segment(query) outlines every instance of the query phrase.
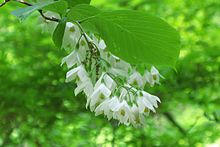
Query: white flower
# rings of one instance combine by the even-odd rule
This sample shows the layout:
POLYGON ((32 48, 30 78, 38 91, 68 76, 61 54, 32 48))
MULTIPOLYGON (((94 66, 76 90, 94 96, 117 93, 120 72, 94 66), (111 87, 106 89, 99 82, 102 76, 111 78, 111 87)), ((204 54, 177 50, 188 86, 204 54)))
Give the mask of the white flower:
POLYGON ((137 98, 137 102, 138 108, 140 113, 148 113, 149 111, 150 110, 154 112, 156 112, 153 106, 149 101, 148 98, 142 96, 137 98))
POLYGON ((77 82, 77 86, 75 90, 74 89, 75 96, 79 94, 80 92, 84 91, 84 93, 85 93, 87 97, 91 96, 91 95, 93 92, 93 85, 90 79, 88 78, 87 80, 83 81, 79 81, 77 82))
POLYGON ((108 98, 103 101, 95 110, 95 114, 96 116, 102 114, 103 112, 105 116, 106 115, 109 121, 111 118, 112 120, 113 114, 112 108, 114 110, 117 105, 118 107, 119 102, 120 103, 117 97, 115 96, 112 98, 108 98))
POLYGON ((159 98, 144 91, 142 91, 137 99, 137 103, 138 107, 140 113, 143 113, 148 114, 150 109, 151 111, 156 112, 154 108, 154 107, 156 108, 158 107, 157 102, 157 101, 160 102, 160 99, 159 98))
POLYGON ((142 88, 143 88, 145 84, 143 79, 140 73, 136 71, 129 77, 128 82, 129 84, 141 87, 142 88))
POLYGON ((110 64, 111 62, 112 67, 118 69, 122 70, 123 71, 124 71, 127 75, 130 69, 131 69, 131 65, 125 61, 114 55, 110 53, 109 54, 109 58, 108 59, 110 64))
POLYGON ((125 88, 121 88, 120 93, 119 99, 121 100, 125 98, 128 94, 128 92, 125 88))
POLYGON ((96 88, 102 84, 103 82, 109 90, 113 91, 115 89, 116 85, 115 81, 106 73, 104 71, 97 82, 96 81, 95 88, 96 88))
POLYGON ((73 50, 70 54, 62 59, 61 67, 64 63, 66 63, 68 68, 70 68, 77 64, 77 65, 81 64, 81 63, 84 59, 86 57, 84 57, 75 50, 73 50))
POLYGON ((107 98, 109 98, 110 94, 111 96, 111 91, 103 84, 99 85, 99 87, 95 88, 94 87, 94 91, 91 96, 87 99, 87 102, 86 106, 87 108, 90 104, 90 106, 91 111, 94 111, 95 107, 99 104, 104 100, 107 98))
POLYGON ((84 89, 84 92, 87 97, 87 98, 91 96, 94 90, 93 85, 90 79, 87 81, 87 84, 84 89))
POLYGON ((108 70, 108 72, 112 74, 117 76, 121 76, 127 78, 128 77, 128 73, 125 71, 118 68, 110 67, 108 70))
POLYGON ((103 50, 106 49, 107 46, 106 45, 104 41, 104 40, 101 39, 99 42, 98 47, 103 50))
POLYGON ((123 101, 119 103, 112 109, 113 113, 113 117, 114 119, 118 119, 120 123, 127 125, 129 125, 130 121, 129 123, 129 120, 132 119, 132 114, 130 110, 130 107, 124 99, 123 101))
POLYGON ((157 102, 161 102, 159 98, 156 96, 150 94, 144 91, 142 91, 143 97, 147 98, 154 107, 157 108, 158 107, 157 102))
POLYGON ((88 79, 88 75, 86 71, 83 66, 84 65, 81 65, 67 72, 66 77, 66 82, 71 82, 69 81, 75 80, 86 81, 88 79))
POLYGON ((134 117, 135 118, 131 120, 132 125, 135 127, 139 127, 145 124, 145 120, 144 115, 140 114, 139 111, 138 107, 135 105, 133 105, 131 109, 131 111, 134 117))
POLYGON ((123 86, 120 90, 120 93, 119 100, 123 100, 124 99, 125 100, 134 103, 132 102, 136 101, 136 97, 135 94, 138 90, 130 85, 128 84, 124 84, 124 88, 123 86), (126 87, 128 88, 125 88, 126 87))
POLYGON ((83 91, 87 98, 86 107, 95 112, 95 116, 102 114, 109 119, 115 119, 119 121, 119 123, 127 125, 131 124, 135 127, 143 126, 145 123, 145 116, 150 113, 150 111, 156 112, 155 108, 157 108, 160 101, 158 97, 150 94, 145 91, 139 90, 144 88, 146 81, 152 86, 159 83, 160 76, 162 77, 156 68, 152 66, 150 73, 147 70, 143 78, 140 73, 134 69, 132 69, 131 65, 125 61, 115 56, 106 50, 107 47, 103 39, 98 38, 94 35, 90 35, 80 36, 82 35, 79 29, 75 24, 68 22, 66 26, 64 38, 62 47, 66 49, 70 48, 73 51, 67 56, 63 58, 61 65, 66 64, 69 69, 74 68, 66 73, 66 82, 71 82, 69 81, 75 80, 77 86, 74 91, 75 95, 77 95, 83 91), (91 48, 89 48, 92 43, 92 45, 95 45, 91 48), (88 75, 86 70, 90 70, 88 75), (88 45, 87 41, 90 43, 88 45), (78 47, 74 50, 75 47, 78 47), (96 55, 96 51, 98 52, 96 55))
POLYGON ((152 65, 150 73, 149 71, 146 71, 144 77, 146 81, 147 82, 152 86, 153 86, 156 84, 154 83, 159 84, 161 83, 159 81, 161 76, 163 79, 162 75, 160 75, 159 71, 153 66, 152 65))
POLYGON ((71 48, 71 49, 75 49, 76 45, 80 38, 81 34, 80 29, 74 24, 70 22, 68 22, 67 21, 66 26, 63 38, 62 47, 62 48, 66 49, 71 48))

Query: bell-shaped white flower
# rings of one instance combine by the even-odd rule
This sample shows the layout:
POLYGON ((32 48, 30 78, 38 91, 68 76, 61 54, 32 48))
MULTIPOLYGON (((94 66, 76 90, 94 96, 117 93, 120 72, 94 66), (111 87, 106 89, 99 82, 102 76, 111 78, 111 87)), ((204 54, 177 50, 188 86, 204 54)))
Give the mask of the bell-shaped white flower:
POLYGON ((110 73, 116 76, 119 76, 127 78, 128 77, 128 73, 125 71, 118 68, 111 67, 108 69, 108 73, 110 73))
POLYGON ((114 55, 110 53, 109 54, 109 59, 108 57, 109 64, 110 62, 113 68, 121 70, 125 72, 126 74, 127 75, 131 69, 131 65, 125 61, 114 55))
POLYGON ((83 90, 85 94, 87 97, 87 98, 91 96, 94 90, 93 85, 91 81, 91 80, 90 78, 87 82, 87 84, 84 89, 85 90, 83 90))
POLYGON ((153 65, 151 68, 151 69, 150 73, 149 71, 146 71, 144 77, 147 83, 148 83, 152 86, 156 85, 154 84, 157 83, 155 84, 160 84, 159 79, 160 81, 160 77, 162 77, 163 79, 163 77, 159 72, 153 65))
POLYGON ((96 81, 95 88, 99 87, 103 82, 109 90, 113 91, 115 89, 116 85, 116 82, 106 73, 104 71, 97 82, 96 81))
POLYGON ((137 102, 138 108, 140 113, 148 113, 149 111, 150 110, 154 112, 156 112, 153 106, 149 100, 148 99, 148 98, 142 96, 137 98, 137 102))
POLYGON ((133 105, 131 109, 131 111, 134 117, 131 121, 132 125, 135 127, 139 127, 145 125, 145 119, 144 115, 140 114, 139 111, 138 107, 135 105, 133 105))
POLYGON ((129 121, 132 117, 132 113, 131 112, 130 107, 124 99, 123 101, 118 104, 112 109, 113 113, 113 117, 114 119, 118 119, 120 123, 127 125, 129 125, 129 121))
POLYGON ((81 36, 81 34, 80 30, 77 25, 74 24, 70 22, 68 22, 67 21, 66 26, 64 33, 62 45, 62 48, 66 49, 71 48, 71 49, 75 49, 76 45, 78 42, 81 36))
POLYGON ((122 87, 120 91, 120 95, 119 98, 120 100, 124 99, 128 101, 134 103, 132 102, 136 101, 136 98, 135 93, 139 91, 135 88, 128 84, 124 84, 124 86, 124 87, 122 87), (123 88, 126 87, 128 88, 126 89, 127 88, 123 88))
POLYGON ((95 88, 94 87, 94 92, 92 94, 87 100, 87 102, 86 107, 90 106, 91 111, 94 111, 95 107, 99 105, 97 104, 101 104, 100 103, 111 95, 111 91, 103 84, 99 85, 99 87, 95 88))
POLYGON ((119 102, 120 103, 117 97, 115 96, 112 98, 108 98, 103 101, 95 110, 95 114, 96 116, 101 114, 104 113, 104 114, 108 119, 108 120, 112 119, 113 115, 113 111, 111 110, 115 110, 115 107, 118 106, 119 102))
POLYGON ((161 102, 159 98, 156 96, 150 94, 144 91, 142 91, 143 97, 144 97, 149 100, 149 101, 156 109, 158 106, 157 102, 161 102))
POLYGON ((139 72, 136 71, 129 77, 128 82, 128 83, 135 86, 139 86, 139 87, 143 88, 145 84, 144 81, 144 80, 139 72))
POLYGON ((83 66, 84 65, 81 65, 67 72, 66 77, 66 82, 69 82, 73 80, 77 80, 75 79, 82 81, 86 81, 88 79, 88 75, 86 71, 83 66))
POLYGON ((103 113, 107 113, 107 116, 111 109, 109 106, 109 104, 111 100, 112 99, 108 98, 104 100, 101 104, 96 107, 95 111, 95 115, 97 116, 103 113))
POLYGON ((88 97, 89 95, 90 97, 93 92, 93 85, 90 79, 88 78, 87 80, 83 81, 79 81, 77 82, 77 86, 75 90, 74 89, 75 96, 79 94, 80 92, 84 91, 84 92, 87 97, 88 97))
POLYGON ((77 65, 81 64, 81 62, 86 58, 84 57, 80 54, 79 53, 79 52, 75 50, 73 51, 67 56, 62 59, 61 67, 64 63, 66 63, 68 68, 70 68, 77 64, 77 65))
POLYGON ((141 91, 139 97, 137 98, 137 102, 138 108, 140 113, 143 113, 148 114, 150 109, 152 111, 155 112, 156 112, 155 109, 156 108, 158 107, 157 101, 160 102, 160 99, 159 98, 144 91, 141 91))

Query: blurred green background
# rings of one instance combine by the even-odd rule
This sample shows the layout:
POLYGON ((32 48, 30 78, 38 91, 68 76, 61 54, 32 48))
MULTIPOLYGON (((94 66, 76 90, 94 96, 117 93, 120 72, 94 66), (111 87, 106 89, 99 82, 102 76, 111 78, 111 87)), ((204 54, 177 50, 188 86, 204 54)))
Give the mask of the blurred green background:
POLYGON ((147 119, 147 125, 143 128, 137 128, 121 126, 115 127, 114 123, 106 120, 103 116, 95 117, 93 113, 85 109, 86 99, 82 96, 74 97, 73 90, 73 83, 67 84, 64 82, 67 69, 60 67, 60 62, 65 52, 56 48, 53 44, 49 34, 42 33, 37 16, 40 14, 36 13, 25 22, 21 23, 9 13, 22 5, 13 2, 8 4, 0 9, 0 119, 0 146, 49 147, 88 147, 98 146, 109 147, 113 146, 126 147, 146 147, 156 146, 173 147, 180 146, 201 147, 205 146, 210 147, 220 147, 220 0, 99 0, 93 0, 91 4, 107 10, 120 9, 133 9, 143 11, 159 16, 173 26, 180 32, 181 38, 181 51, 180 58, 176 66, 177 72, 170 69, 163 70, 162 72, 166 79, 162 81, 162 85, 155 87, 152 92, 160 97, 162 101, 156 114, 152 114, 147 119))

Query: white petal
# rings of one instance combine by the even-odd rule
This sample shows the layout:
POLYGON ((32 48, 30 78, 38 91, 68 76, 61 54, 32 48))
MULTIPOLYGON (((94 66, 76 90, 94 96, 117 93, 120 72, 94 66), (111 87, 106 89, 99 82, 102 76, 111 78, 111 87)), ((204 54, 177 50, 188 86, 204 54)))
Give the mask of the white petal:
POLYGON ((89 84, 91 84, 89 79, 85 82, 80 81, 77 85, 78 85, 76 89, 75 90, 75 95, 78 95, 80 92, 85 91, 88 86, 92 86, 89 84))
POLYGON ((143 102, 146 107, 154 112, 156 112, 153 106, 150 101, 146 98, 143 97, 143 102))
POLYGON ((106 48, 106 44, 105 44, 104 40, 100 40, 99 45, 98 45, 100 49, 104 50, 106 48))
POLYGON ((77 75, 78 70, 79 72, 80 67, 77 67, 67 72, 66 77, 66 82, 69 82, 75 79, 77 75))
POLYGON ((135 71, 129 78, 128 81, 129 84, 136 84, 140 87, 143 87, 145 83, 143 78, 142 77, 140 73, 135 71))
POLYGON ((77 43, 81 35, 79 28, 77 26, 70 22, 68 22, 67 21, 66 26, 63 38, 62 47, 62 48, 66 49, 68 48, 75 49, 77 43))
POLYGON ((80 62, 80 60, 75 50, 72 52, 72 53, 62 59, 61 67, 64 63, 66 63, 68 68, 70 68, 76 64, 76 63, 80 62))
POLYGON ((106 96, 104 97, 109 97, 111 93, 111 91, 103 84, 101 84, 98 89, 100 89, 100 93, 101 92, 106 96))
POLYGON ((84 90, 85 95, 88 97, 90 97, 93 92, 94 88, 93 90, 93 85, 91 81, 92 80, 89 80, 84 90))
POLYGON ((151 74, 159 75, 159 71, 153 66, 151 68, 151 74))
POLYGON ((85 86, 85 83, 81 83, 81 85, 80 83, 74 91, 75 95, 76 96, 81 92, 82 92, 85 86))
POLYGON ((116 85, 115 81, 108 75, 106 73, 103 78, 104 78, 105 85, 112 91, 115 89, 116 85))
POLYGON ((142 100, 142 98, 138 98, 137 102, 139 111, 141 113, 145 112, 144 111, 146 106, 144 104, 142 100))

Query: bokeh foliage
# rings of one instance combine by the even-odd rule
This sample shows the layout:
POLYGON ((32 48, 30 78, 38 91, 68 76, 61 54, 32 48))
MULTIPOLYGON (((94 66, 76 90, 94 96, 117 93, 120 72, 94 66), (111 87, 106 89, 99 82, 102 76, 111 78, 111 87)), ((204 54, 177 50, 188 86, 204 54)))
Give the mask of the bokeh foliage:
POLYGON ((180 58, 176 66, 177 72, 170 69, 162 68, 161 70, 166 79, 162 80, 162 84, 153 89, 148 89, 153 93, 159 95, 162 101, 157 113, 147 118, 147 123, 146 127, 137 129, 130 127, 118 126, 113 122, 108 122, 103 116, 95 117, 94 114, 85 109, 85 99, 83 95, 74 98, 73 89, 74 83, 66 84, 64 81, 66 69, 59 66, 61 58, 65 56, 65 52, 56 48, 52 43, 50 34, 43 34, 37 18, 38 14, 36 12, 31 18, 21 23, 9 13, 21 5, 12 2, 0 9, 0 122, 0 146, 65 146, 114 146, 195 146, 207 146, 211 144, 220 145, 220 139, 220 54, 220 4, 219 0, 195 0, 191 1, 181 0, 174 1, 168 0, 93 0, 92 4, 105 9, 135 9, 156 15, 162 18, 177 29, 181 35, 181 53, 180 58))

